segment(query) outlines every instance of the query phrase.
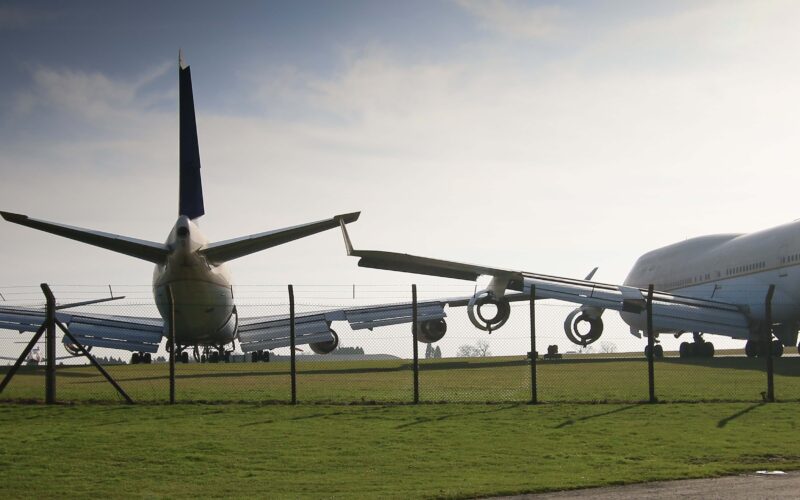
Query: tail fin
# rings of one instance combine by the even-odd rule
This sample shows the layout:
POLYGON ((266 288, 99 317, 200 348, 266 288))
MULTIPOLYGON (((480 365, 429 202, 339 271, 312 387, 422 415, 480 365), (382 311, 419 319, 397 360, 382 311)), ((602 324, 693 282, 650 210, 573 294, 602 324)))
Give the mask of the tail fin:
POLYGON ((179 51, 179 69, 180 161, 179 202, 179 214, 194 219, 204 215, 204 208, 200 168, 201 168, 190 70, 189 66, 184 64, 181 53, 179 51))

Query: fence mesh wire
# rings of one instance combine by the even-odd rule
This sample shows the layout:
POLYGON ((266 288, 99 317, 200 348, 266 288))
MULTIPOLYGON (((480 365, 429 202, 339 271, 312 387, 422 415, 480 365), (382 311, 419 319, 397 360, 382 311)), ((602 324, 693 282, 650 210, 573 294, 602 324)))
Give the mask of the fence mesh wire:
MULTIPOLYGON (((528 301, 512 303, 509 322, 491 335, 472 326, 464 308, 447 308, 447 334, 436 344, 419 343, 419 401, 424 402, 528 402, 532 399, 531 374, 531 330, 528 301)), ((605 331, 598 341, 587 346, 573 345, 564 334, 564 320, 577 306, 550 301, 536 301, 536 388, 539 402, 639 402, 648 400, 648 363, 644 353, 647 337, 637 338, 613 310, 604 312, 605 331)), ((410 323, 367 330, 351 330, 346 321, 332 324, 340 339, 339 348, 328 355, 316 355, 305 345, 298 345, 296 383, 299 403, 410 403, 414 399, 413 343, 410 323)), ((745 340, 705 334, 701 340, 714 343, 714 356, 680 356, 681 343, 693 341, 692 334, 661 333, 657 340, 664 354, 654 360, 655 395, 659 401, 761 401, 767 389, 766 358, 745 356, 745 340)), ((269 361, 253 362, 250 353, 242 353, 238 345, 229 362, 213 363, 194 361, 176 364, 176 401, 181 402, 289 402, 291 398, 290 348, 272 349, 269 361)), ((130 364, 132 354, 118 350, 94 348, 91 352, 135 402, 164 403, 169 398, 169 364, 164 340, 149 364, 130 364)), ((115 402, 124 400, 84 357, 70 357, 57 333, 57 396, 58 401, 115 402)), ((322 310, 411 300, 410 287, 341 287, 295 287, 297 315, 322 310)), ((0 397, 0 401, 40 401, 44 399, 44 336, 0 397)), ((237 291, 237 303, 241 317, 286 315, 290 307, 285 287, 246 287, 237 291)), ((82 313, 143 317, 159 317, 147 287, 116 288, 109 293, 126 294, 126 300, 77 308, 82 313)), ((800 401, 800 359, 796 345, 788 345, 781 357, 773 357, 775 399, 800 401)), ((5 375, 34 334, 0 329, 0 374, 5 375)), ((4 306, 44 307, 38 288, 3 290, 4 306)), ((110 291, 106 287, 53 288, 60 303, 95 298, 110 291)), ((473 287, 440 286, 421 289, 420 299, 471 295, 473 287)))

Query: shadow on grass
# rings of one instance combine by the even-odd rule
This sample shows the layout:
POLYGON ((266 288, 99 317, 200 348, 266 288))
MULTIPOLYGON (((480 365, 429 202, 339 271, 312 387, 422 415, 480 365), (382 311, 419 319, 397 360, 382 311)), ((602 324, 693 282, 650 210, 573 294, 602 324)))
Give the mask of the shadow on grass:
POLYGON ((608 411, 582 417, 575 419, 569 419, 563 422, 554 428, 559 429, 572 425, 578 422, 589 420, 625 411, 638 407, 640 405, 631 405, 627 406, 608 411))
MULTIPOLYGON (((660 360, 656 363, 656 371, 659 363, 678 365, 700 366, 716 369, 728 369, 749 370, 759 372, 766 373, 766 361, 761 358, 736 357, 732 356, 730 357, 719 357, 702 359, 692 358, 667 358, 660 360)), ((782 376, 800 377, 800 357, 784 357, 780 358, 773 358, 774 374, 782 376)))
POLYGON ((719 428, 723 428, 730 422, 760 407, 765 405, 767 403, 759 403, 750 406, 728 417, 722 419, 718 422, 717 427, 719 428))
POLYGON ((447 420, 456 417, 461 417, 471 415, 494 413, 517 408, 526 405, 526 403, 516 403, 497 408, 495 408, 479 411, 454 413, 449 415, 443 415, 435 418, 425 417, 417 417, 415 421, 400 425, 394 428, 400 430, 401 429, 432 422, 437 422, 447 420))
MULTIPOLYGON (((298 365, 297 376, 312 375, 334 375, 388 373, 412 371, 414 366, 410 363, 405 363, 397 366, 381 367, 329 368, 315 369, 304 369, 302 364, 298 365)), ((487 362, 474 362, 463 361, 420 365, 420 372, 445 370, 494 368, 503 367, 528 366, 527 360, 518 360, 487 362)), ((176 372, 175 379, 234 378, 259 376, 274 377, 285 377, 290 375, 287 365, 287 371, 266 371, 252 370, 236 372, 223 371, 215 372, 181 374, 176 372)), ((160 373, 149 376, 128 377, 116 374, 114 378, 118 381, 146 381, 168 379, 168 374, 160 373)), ((97 373, 75 373, 71 376, 97 378, 97 373)), ((85 381, 84 383, 94 383, 94 381, 85 381)), ((68 371, 62 373, 67 376, 68 371)))

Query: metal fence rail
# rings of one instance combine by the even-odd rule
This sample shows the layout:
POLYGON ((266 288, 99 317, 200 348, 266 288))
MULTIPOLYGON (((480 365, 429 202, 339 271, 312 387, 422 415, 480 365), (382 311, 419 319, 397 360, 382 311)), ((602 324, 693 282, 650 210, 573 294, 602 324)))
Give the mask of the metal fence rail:
MULTIPOLYGON (((169 330, 150 363, 129 364, 130 355, 118 350, 96 348, 89 352, 54 315, 56 299, 45 284, 44 322, 22 333, 0 329, 0 352, 7 363, 0 367, 0 402, 112 401, 146 403, 213 401, 218 402, 407 404, 441 402, 513 402, 542 403, 575 402, 800 401, 800 358, 794 345, 777 357, 771 334, 771 289, 764 299, 765 314, 758 357, 747 357, 740 341, 717 337, 698 340, 718 342, 714 356, 703 356, 698 346, 696 356, 686 356, 688 333, 679 338, 653 331, 650 294, 646 304, 648 328, 641 340, 611 321, 600 341, 584 346, 572 346, 564 336, 564 319, 575 306, 528 300, 512 304, 512 321, 490 335, 471 326, 462 307, 447 310, 449 326, 445 337, 434 344, 418 342, 417 321, 367 331, 339 329, 340 348, 327 355, 314 355, 303 345, 295 345, 295 317, 325 308, 352 305, 353 297, 329 299, 297 292, 297 287, 284 288, 283 296, 251 297, 240 306, 243 314, 290 317, 292 345, 271 350, 265 360, 235 350, 227 363, 177 362, 169 330), (68 357, 62 336, 81 355, 68 357), (45 337, 44 351, 39 350, 40 338, 45 337)), ((135 317, 157 317, 155 305, 147 301, 107 302, 80 296, 79 311, 135 317)), ((418 289, 414 285, 406 292, 416 320, 418 289)), ((396 289, 392 297, 379 297, 374 303, 403 300, 396 289)))

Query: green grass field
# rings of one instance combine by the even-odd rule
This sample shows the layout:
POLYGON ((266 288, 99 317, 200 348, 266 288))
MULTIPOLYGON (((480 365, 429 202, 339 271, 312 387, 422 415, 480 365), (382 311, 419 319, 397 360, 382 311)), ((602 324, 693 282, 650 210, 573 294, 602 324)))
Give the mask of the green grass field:
POLYGON ((797 419, 800 403, 624 404, 504 404, 390 405, 259 405, 255 404, 107 405, 0 405, 0 494, 3 498, 134 497, 405 498, 447 497, 459 498, 750 472, 761 469, 800 469, 800 439, 797 419))
MULTIPOLYGON (((301 402, 350 403, 399 403, 411 401, 413 393, 411 362, 407 360, 373 361, 317 361, 303 360, 298 363, 298 398, 301 402)), ((426 402, 524 402, 530 399, 530 366, 524 357, 493 357, 477 359, 422 360, 420 371, 420 398, 426 402)), ((539 401, 550 402, 639 402, 648 398, 647 365, 643 358, 615 358, 586 357, 542 362, 537 365, 539 401)), ((740 357, 720 357, 709 360, 683 361, 677 358, 667 358, 655 364, 656 395, 660 401, 759 401, 767 386, 763 360, 740 357)), ((178 401, 233 402, 280 402, 290 400, 289 362, 209 364, 176 365, 176 392, 178 401)), ((168 365, 109 366, 108 370, 136 402, 165 402, 168 398, 168 365)), ((121 401, 116 393, 94 368, 86 366, 58 367, 57 397, 61 401, 121 401)), ((44 371, 43 367, 23 367, 1 396, 0 401, 27 401, 44 399, 44 371)), ((775 358, 775 390, 778 401, 800 401, 800 357, 775 358)))

